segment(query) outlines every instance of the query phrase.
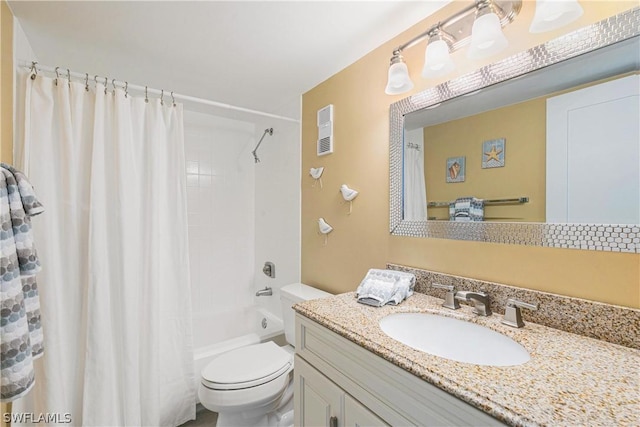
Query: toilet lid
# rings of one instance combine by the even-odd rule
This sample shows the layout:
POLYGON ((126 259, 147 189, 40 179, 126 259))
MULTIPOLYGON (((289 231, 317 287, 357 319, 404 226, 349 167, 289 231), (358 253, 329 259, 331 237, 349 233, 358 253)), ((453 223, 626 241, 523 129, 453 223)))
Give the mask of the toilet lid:
POLYGON ((247 346, 224 353, 210 362, 202 372, 203 384, 210 388, 225 390, 230 390, 257 386, 273 380, 287 371, 292 365, 292 355, 271 341, 269 342, 247 346))

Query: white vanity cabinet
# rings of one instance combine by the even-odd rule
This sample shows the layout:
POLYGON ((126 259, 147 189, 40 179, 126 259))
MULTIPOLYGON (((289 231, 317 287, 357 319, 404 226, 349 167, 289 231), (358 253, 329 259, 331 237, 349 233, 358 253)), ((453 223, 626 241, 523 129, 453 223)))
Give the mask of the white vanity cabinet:
POLYGON ((296 355, 295 364, 296 417, 295 426, 327 426, 331 427, 346 426, 354 427, 359 426, 383 426, 388 425, 372 412, 311 366, 300 357, 296 355))
POLYGON ((490 426, 505 425, 498 420, 402 369, 300 314, 296 314, 296 353, 294 374, 295 380, 294 388, 295 425, 301 427, 386 426, 427 426, 466 425, 490 426))

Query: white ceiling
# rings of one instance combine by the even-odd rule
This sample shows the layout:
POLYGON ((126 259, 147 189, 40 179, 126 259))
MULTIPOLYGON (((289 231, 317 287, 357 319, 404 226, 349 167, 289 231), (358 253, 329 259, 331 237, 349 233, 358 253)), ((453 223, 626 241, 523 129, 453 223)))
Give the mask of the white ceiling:
POLYGON ((405 1, 199 1, 105 2, 9 1, 10 7, 19 20, 40 63, 113 78, 151 87, 295 118, 299 117, 298 99, 301 95, 377 47, 447 4, 452 0, 405 1))

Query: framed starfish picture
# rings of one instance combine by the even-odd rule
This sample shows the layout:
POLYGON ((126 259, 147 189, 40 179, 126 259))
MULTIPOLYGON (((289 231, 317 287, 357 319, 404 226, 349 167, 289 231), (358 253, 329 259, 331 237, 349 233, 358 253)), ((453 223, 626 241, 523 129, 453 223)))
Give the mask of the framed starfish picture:
POLYGON ((483 142, 482 168, 490 168, 505 167, 505 147, 506 141, 503 137, 499 139, 489 140, 483 142))

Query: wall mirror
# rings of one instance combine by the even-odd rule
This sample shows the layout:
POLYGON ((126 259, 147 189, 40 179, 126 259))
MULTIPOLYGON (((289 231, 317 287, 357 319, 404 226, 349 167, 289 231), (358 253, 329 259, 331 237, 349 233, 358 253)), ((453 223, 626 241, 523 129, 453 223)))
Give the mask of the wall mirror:
POLYGON ((390 110, 390 228, 393 235, 457 239, 622 252, 640 252, 640 74, 640 39, 639 34, 640 9, 636 8, 566 35, 392 104, 390 110))

